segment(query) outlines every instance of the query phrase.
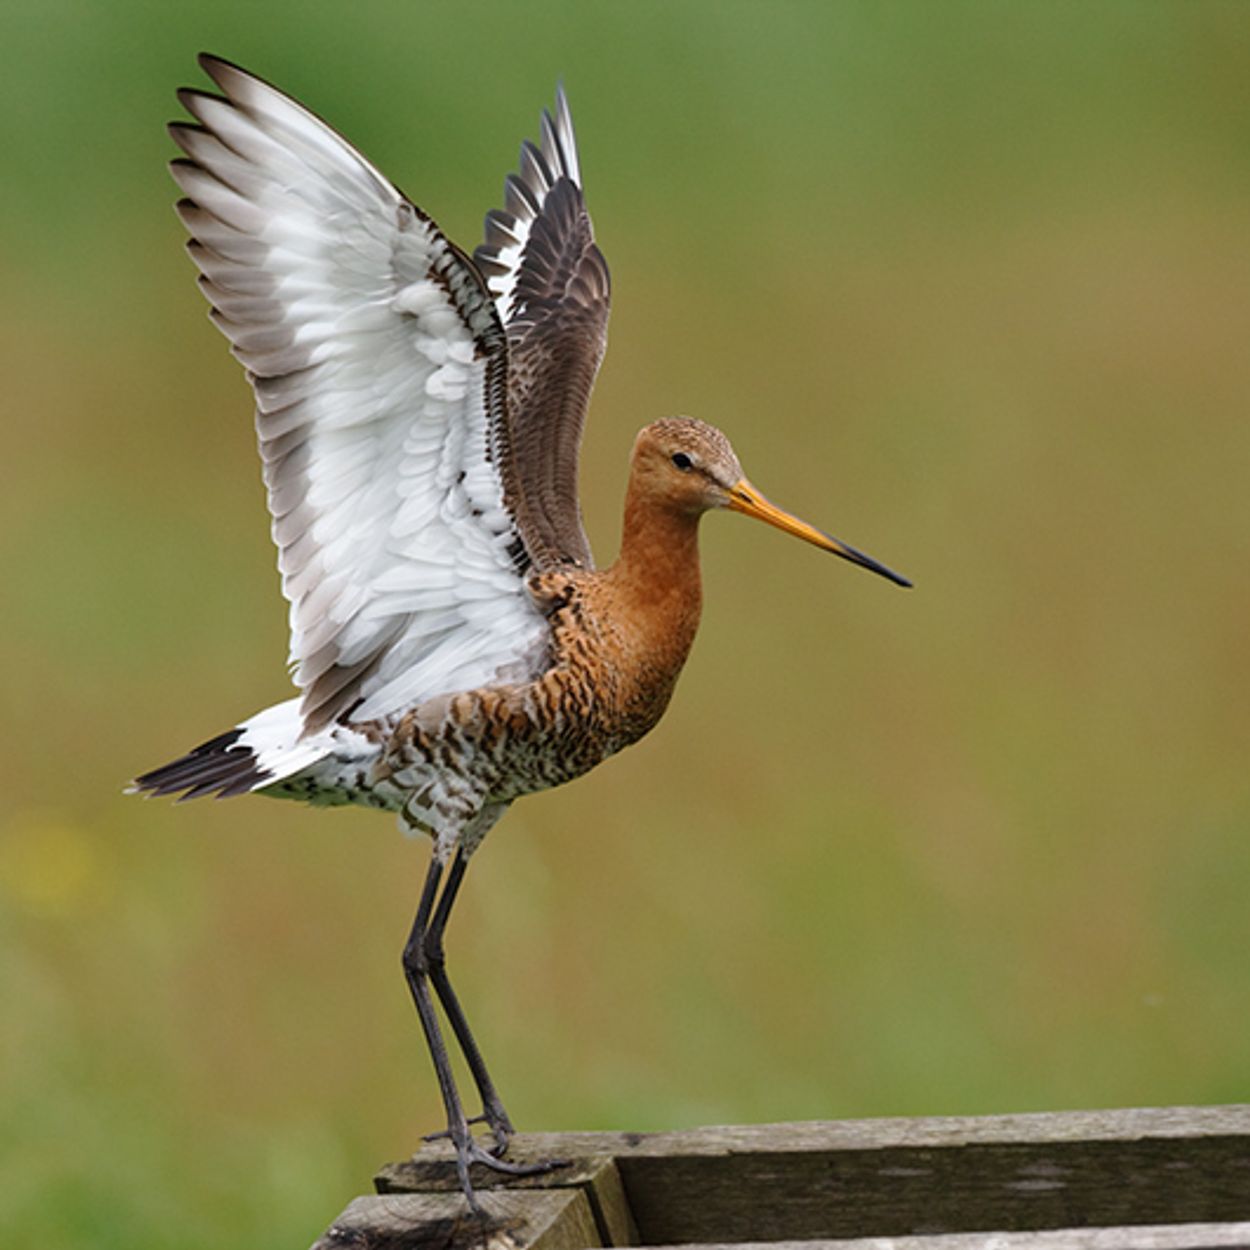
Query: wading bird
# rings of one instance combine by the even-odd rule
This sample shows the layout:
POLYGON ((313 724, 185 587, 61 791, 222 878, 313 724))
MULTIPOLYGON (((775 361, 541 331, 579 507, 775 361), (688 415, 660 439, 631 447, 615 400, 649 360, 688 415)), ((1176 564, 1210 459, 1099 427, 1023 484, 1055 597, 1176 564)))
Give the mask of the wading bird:
POLYGON ((221 94, 185 89, 178 97, 196 121, 169 126, 186 157, 171 163, 201 287, 255 392, 257 432, 291 630, 290 661, 299 696, 269 708, 133 783, 146 794, 225 797, 251 792, 323 805, 356 803, 397 812, 402 829, 430 835, 434 848, 402 963, 437 1074, 463 1191, 476 1210, 469 1164, 517 1173, 545 1167, 503 1159, 513 1129, 445 972, 443 933, 472 853, 515 798, 572 780, 647 733, 663 713, 694 637, 702 605, 696 535, 702 513, 723 508, 756 517, 906 587, 904 577, 771 504, 747 480, 725 435, 697 419, 668 417, 645 426, 633 446, 619 558, 597 570, 581 522, 576 487, 578 453, 588 396, 605 347, 610 281, 586 211, 571 118, 562 90, 505 186, 505 208, 487 214, 484 242, 470 258, 341 136, 287 95, 228 62, 206 55, 199 61, 221 94), (465 1057, 483 1107, 470 1121, 456 1087, 431 988, 465 1057), (484 1120, 493 1139, 489 1149, 471 1133, 484 1120))

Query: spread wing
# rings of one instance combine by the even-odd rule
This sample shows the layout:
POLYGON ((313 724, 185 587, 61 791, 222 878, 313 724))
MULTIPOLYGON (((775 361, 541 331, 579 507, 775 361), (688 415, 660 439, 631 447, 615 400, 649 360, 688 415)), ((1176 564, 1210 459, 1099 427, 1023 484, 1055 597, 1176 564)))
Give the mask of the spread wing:
POLYGON ((541 664, 549 631, 523 584, 531 559, 505 500, 500 466, 507 461, 507 342, 492 300, 472 265, 429 219, 335 132, 288 96, 225 61, 201 56, 201 64, 223 95, 186 90, 179 97, 199 124, 174 123, 170 131, 189 159, 174 161, 173 174, 187 197, 178 206, 215 320, 246 368, 257 399, 256 421, 284 593, 290 602, 291 657, 306 733, 340 718, 361 721, 393 715, 432 695, 530 674, 541 664))
POLYGON ((565 562, 591 568, 592 557, 581 520, 577 487, 578 454, 590 392, 605 349, 610 293, 608 266, 594 242, 591 222, 584 203, 575 138, 567 101, 561 88, 557 94, 555 118, 543 111, 540 145, 523 144, 518 172, 507 177, 504 208, 487 214, 484 244, 475 249, 474 260, 487 282, 507 331, 510 358, 509 397, 513 466, 517 475, 518 521, 535 564, 541 568, 565 562))

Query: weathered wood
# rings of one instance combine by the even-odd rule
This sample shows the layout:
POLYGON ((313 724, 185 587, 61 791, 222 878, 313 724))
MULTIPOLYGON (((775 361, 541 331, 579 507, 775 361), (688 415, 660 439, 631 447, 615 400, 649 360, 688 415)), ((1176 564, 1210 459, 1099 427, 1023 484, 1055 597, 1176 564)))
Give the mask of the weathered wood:
POLYGON ((584 1192, 578 1190, 511 1192, 503 1190, 481 1195, 481 1204, 489 1218, 485 1224, 470 1213, 462 1196, 448 1192, 388 1194, 355 1198, 311 1250, 581 1250, 602 1245, 584 1192))
MULTIPOLYGON (((539 1176, 515 1179, 473 1169, 484 1200, 578 1197, 591 1231, 582 1245, 750 1246, 802 1243, 803 1249, 881 1250, 881 1237, 890 1238, 890 1250, 967 1250, 992 1243, 1001 1250, 1054 1250, 1068 1246, 1102 1250, 1197 1250, 1250 1244, 1250 1105, 1007 1116, 872 1120, 731 1127, 645 1134, 593 1133, 520 1135, 508 1153, 519 1162, 553 1157, 571 1160, 567 1166, 539 1176)), ((434 1202, 445 1245, 449 1220, 466 1211, 445 1142, 380 1172, 375 1182, 384 1196, 434 1202)), ((431 1240, 330 1242, 321 1246, 389 1247, 434 1244, 431 1240)))
POLYGON ((955 1234, 889 1238, 887 1242, 881 1238, 738 1243, 732 1242, 666 1247, 665 1250, 1229 1250, 1243 1250, 1250 1245, 1250 1223, 1230 1224, 1194 1224, 1124 1228, 1075 1228, 1036 1232, 955 1234))
POLYGON ((1015 1141, 1002 1125, 920 1125, 835 1126, 828 1136, 814 1126, 710 1135, 680 1144, 672 1139, 638 1143, 615 1157, 644 1244, 740 1240, 765 1241, 1069 1228, 1084 1225, 1174 1224, 1246 1218, 1250 1213, 1250 1135, 1184 1133, 1172 1122, 1156 1136, 1138 1119, 1129 1132, 1113 1119, 1094 1125, 1083 1115, 1079 1137, 1062 1120, 1048 1119, 1015 1126, 1015 1141))
MULTIPOLYGON (((1003 1143, 1052 1142, 1207 1136, 1250 1136, 1250 1104, 1209 1105, 976 1116, 907 1117, 722 1126, 644 1133, 631 1132, 535 1133, 517 1135, 510 1150, 534 1157, 559 1149, 565 1158, 604 1153, 616 1157, 677 1153, 711 1155, 750 1152, 809 1152, 813 1150, 876 1149, 905 1146, 955 1146, 1003 1143)), ((415 1158, 428 1158, 434 1148, 426 1146, 415 1158)))
MULTIPOLYGON (((603 1246, 624 1246, 637 1244, 639 1237, 625 1194, 619 1171, 610 1155, 588 1155, 573 1159, 567 1150, 548 1155, 525 1154, 513 1148, 508 1158, 526 1161, 540 1158, 564 1158, 570 1160, 568 1164, 555 1170, 528 1177, 507 1177, 478 1168, 474 1172, 474 1186, 484 1190, 574 1189, 584 1192, 603 1246)), ((459 1192, 459 1183, 451 1151, 445 1145, 426 1148, 411 1160, 385 1165, 373 1179, 379 1194, 410 1192, 459 1192)))

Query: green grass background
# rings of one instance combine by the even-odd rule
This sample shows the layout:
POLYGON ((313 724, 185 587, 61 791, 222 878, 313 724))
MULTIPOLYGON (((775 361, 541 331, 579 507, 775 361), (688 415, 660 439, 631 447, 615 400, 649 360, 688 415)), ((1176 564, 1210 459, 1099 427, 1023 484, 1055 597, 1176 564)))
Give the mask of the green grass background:
POLYGON ((0 707, 0 1244, 60 1247, 300 1247, 441 1115, 398 962, 426 855, 381 816, 245 800, 174 807, 121 797, 123 781, 286 694, 284 626, 241 373, 203 314, 164 167, 175 86, 202 82, 192 58, 206 47, 269 76, 332 120, 468 248, 559 76, 574 103, 591 206, 616 285, 611 348, 596 394, 582 468, 588 522, 601 562, 614 553, 627 452, 638 425, 677 410, 722 424, 757 484, 778 501, 915 577, 909 594, 736 516, 705 522, 706 622, 668 717, 650 738, 581 783, 519 803, 476 861, 448 943, 460 987, 516 1120, 531 1129, 660 1127, 821 1117, 994 1112, 1246 1099, 1250 1080, 1250 491, 1250 7, 1239 3, 384 3, 176 4, 13 0, 0 9, 0 446, 0 707))

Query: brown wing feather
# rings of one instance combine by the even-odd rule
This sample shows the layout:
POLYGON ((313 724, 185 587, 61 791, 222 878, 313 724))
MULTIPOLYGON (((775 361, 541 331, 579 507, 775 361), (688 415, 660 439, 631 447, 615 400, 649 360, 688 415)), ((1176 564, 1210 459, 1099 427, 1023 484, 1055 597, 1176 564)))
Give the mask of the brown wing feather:
POLYGON ((519 172, 506 180, 506 209, 493 211, 487 218, 486 241, 473 256, 495 297, 507 331, 509 350, 510 463, 502 467, 511 509, 534 563, 539 569, 567 563, 591 568, 593 561, 582 523, 577 488, 579 447, 591 390, 605 348, 611 289, 607 264, 596 245, 582 193, 571 119, 562 90, 557 97, 556 118, 543 114, 541 148, 523 145, 519 172))

